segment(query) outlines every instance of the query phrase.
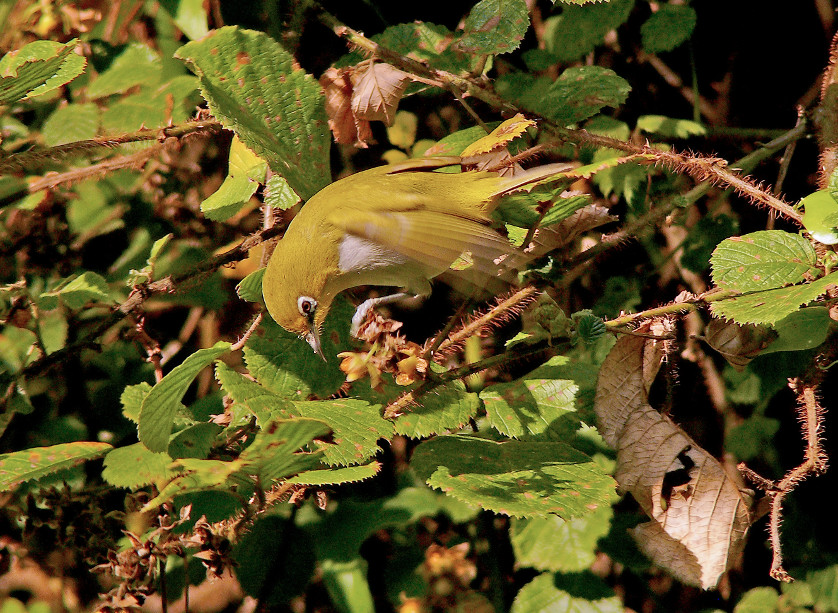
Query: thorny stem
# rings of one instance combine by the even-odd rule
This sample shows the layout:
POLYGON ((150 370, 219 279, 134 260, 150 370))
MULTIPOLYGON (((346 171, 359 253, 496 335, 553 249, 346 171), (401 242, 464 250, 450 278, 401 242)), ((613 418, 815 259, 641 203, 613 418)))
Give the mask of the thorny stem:
MULTIPOLYGON (((709 191, 711 186, 711 182, 704 182, 694 187, 684 194, 670 198, 669 200, 626 225, 623 229, 608 236, 599 243, 578 255, 566 265, 570 268, 560 281, 561 287, 567 287, 577 278, 589 269, 587 262, 609 249, 636 235, 653 227, 661 220, 678 208, 690 205, 697 201, 709 191)), ((748 173, 762 161, 772 156, 775 152, 796 142, 806 134, 807 121, 801 119, 795 127, 756 150, 734 162, 732 166, 748 173)))
POLYGON ((703 294, 686 300, 681 302, 675 302, 636 313, 624 315, 605 322, 606 327, 613 329, 632 324, 640 320, 695 310, 708 303, 714 302, 729 298, 734 297, 736 293, 725 290, 714 289, 703 294))
MULTIPOLYGON (((648 145, 642 146, 605 136, 590 133, 585 130, 565 128, 543 118, 542 123, 552 135, 561 140, 580 145, 588 145, 614 149, 631 153, 651 156, 657 163, 688 175, 699 181, 732 188, 752 201, 769 207, 782 215, 801 225, 801 215, 792 207, 754 183, 747 177, 728 169, 727 164, 724 160, 655 149, 648 145)), ((444 88, 475 97, 501 112, 518 113, 520 109, 495 94, 488 85, 478 84, 475 80, 432 68, 380 45, 339 21, 333 15, 321 10, 319 18, 338 35, 369 54, 384 60, 405 71, 426 79, 435 80, 444 88)))
POLYGON ((263 318, 263 312, 259 312, 250 326, 243 336, 235 343, 231 347, 231 351, 237 351, 242 348, 253 333, 260 324, 263 318))
POLYGON ((274 227, 248 236, 238 245, 227 251, 206 260, 177 275, 171 275, 159 280, 135 287, 127 299, 101 321, 83 338, 33 362, 13 376, 17 379, 36 376, 73 354, 85 348, 94 348, 98 346, 97 339, 109 329, 130 314, 138 310, 147 299, 156 294, 173 293, 185 282, 215 270, 229 263, 245 259, 248 255, 249 250, 259 244, 282 233, 282 227, 274 227))
POLYGON ((116 136, 98 138, 73 142, 45 149, 28 151, 0 157, 0 174, 13 174, 17 172, 32 172, 33 168, 41 164, 58 160, 77 155, 96 152, 106 149, 112 149, 120 145, 128 143, 155 140, 162 142, 169 138, 181 138, 197 132, 217 132, 223 127, 218 120, 195 120, 167 127, 154 129, 145 129, 130 133, 116 136))
POLYGON ((484 327, 488 325, 524 304, 528 301, 534 299, 541 291, 533 286, 525 286, 497 304, 484 314, 464 325, 439 344, 435 352, 437 355, 449 348, 463 342, 469 337, 477 333, 484 327))
POLYGON ((794 490, 799 483, 809 476, 823 474, 827 468, 827 456, 821 446, 820 435, 822 428, 823 409, 820 405, 816 396, 817 385, 813 382, 805 382, 799 379, 789 379, 789 386, 797 393, 798 401, 797 411, 806 443, 806 449, 803 462, 798 466, 788 471, 782 479, 776 482, 763 478, 743 464, 739 464, 740 471, 770 498, 769 536, 773 552, 773 556, 770 574, 772 578, 780 581, 789 582, 793 580, 783 567, 782 550, 780 532, 782 521, 782 505, 785 497, 794 490))

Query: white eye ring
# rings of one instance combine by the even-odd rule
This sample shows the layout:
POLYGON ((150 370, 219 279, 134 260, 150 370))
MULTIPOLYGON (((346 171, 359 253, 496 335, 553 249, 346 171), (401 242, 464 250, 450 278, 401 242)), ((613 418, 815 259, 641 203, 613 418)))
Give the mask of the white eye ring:
POLYGON ((310 297, 304 296, 299 296, 297 303, 300 314, 307 318, 312 318, 317 307, 317 301, 310 297))

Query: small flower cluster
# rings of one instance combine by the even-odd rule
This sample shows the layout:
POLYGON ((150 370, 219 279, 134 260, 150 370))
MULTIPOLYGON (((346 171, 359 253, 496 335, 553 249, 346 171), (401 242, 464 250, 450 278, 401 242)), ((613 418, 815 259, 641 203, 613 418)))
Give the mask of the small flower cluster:
POLYGON ((340 367, 347 376, 346 381, 351 382, 369 375, 371 387, 380 391, 382 384, 382 373, 393 374, 398 385, 406 386, 424 378, 428 368, 428 362, 423 356, 424 351, 420 345, 407 340, 396 332, 402 327, 402 323, 384 318, 371 311, 359 330, 357 336, 371 345, 369 351, 353 352, 349 351, 338 354, 342 361, 340 367))

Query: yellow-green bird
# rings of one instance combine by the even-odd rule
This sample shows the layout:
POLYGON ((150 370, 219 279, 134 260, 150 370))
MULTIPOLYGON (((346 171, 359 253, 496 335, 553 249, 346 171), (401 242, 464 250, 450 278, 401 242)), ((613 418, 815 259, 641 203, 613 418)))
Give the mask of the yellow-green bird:
POLYGON ((428 280, 443 273, 464 253, 469 254, 482 274, 491 275, 502 267, 494 264, 499 257, 515 251, 509 242, 490 227, 490 215, 502 195, 566 170, 567 164, 542 166, 511 177, 503 177, 494 172, 472 171, 457 173, 434 172, 440 168, 462 163, 460 157, 439 157, 410 160, 363 171, 334 182, 313 196, 293 219, 270 259, 263 280, 263 295, 270 315, 283 328, 304 338, 318 355, 325 358, 320 345, 320 330, 335 296, 345 290, 362 285, 393 286, 404 288, 400 293, 368 300, 359 306, 353 318, 353 331, 358 328, 370 307, 409 296, 426 296, 432 291, 428 280))

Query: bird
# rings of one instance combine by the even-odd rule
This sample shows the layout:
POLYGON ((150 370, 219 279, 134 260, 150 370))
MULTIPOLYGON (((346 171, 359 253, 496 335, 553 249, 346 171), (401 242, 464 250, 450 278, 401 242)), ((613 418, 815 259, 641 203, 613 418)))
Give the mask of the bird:
POLYGON ((313 195, 293 218, 270 257, 263 278, 263 297, 270 316, 282 327, 306 340, 316 354, 325 360, 320 339, 322 325, 337 294, 357 286, 396 286, 404 291, 367 300, 356 309, 350 332, 355 334, 370 308, 409 297, 425 297, 431 293, 430 279, 440 275, 465 254, 479 275, 497 276, 509 265, 500 261, 516 249, 491 226, 490 216, 500 197, 567 170, 568 164, 551 164, 534 168, 512 177, 488 171, 441 172, 447 167, 463 163, 457 155, 413 159, 372 168, 337 180, 313 195))

